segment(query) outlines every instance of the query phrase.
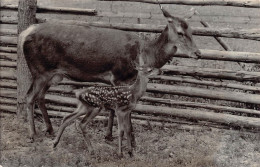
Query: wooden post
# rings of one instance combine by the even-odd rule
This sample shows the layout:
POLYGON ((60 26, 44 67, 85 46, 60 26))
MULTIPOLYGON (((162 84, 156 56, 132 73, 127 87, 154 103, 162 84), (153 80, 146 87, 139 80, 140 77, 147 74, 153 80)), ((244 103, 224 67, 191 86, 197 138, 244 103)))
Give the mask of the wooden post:
MULTIPOLYGON (((25 59, 23 53, 22 55, 20 49, 18 49, 17 54, 18 54, 17 65, 17 114, 19 118, 25 119, 27 115, 26 111, 26 107, 25 96, 28 90, 31 83, 31 75, 29 70, 25 59)), ((19 34, 24 30, 30 26, 30 25, 35 23, 36 19, 37 0, 19 0, 18 11, 18 34, 19 34)), ((18 42, 18 48, 21 47, 18 42)))

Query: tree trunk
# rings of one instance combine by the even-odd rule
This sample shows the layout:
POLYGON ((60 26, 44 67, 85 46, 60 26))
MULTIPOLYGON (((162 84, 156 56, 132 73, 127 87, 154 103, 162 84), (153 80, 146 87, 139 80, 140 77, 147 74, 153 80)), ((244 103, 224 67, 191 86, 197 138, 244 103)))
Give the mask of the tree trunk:
MULTIPOLYGON (((17 87, 17 114, 19 118, 21 118, 25 119, 27 115, 26 113, 26 109, 25 96, 28 90, 31 83, 31 75, 28 68, 26 61, 23 54, 21 53, 21 49, 18 49, 17 54, 18 54, 17 65, 17 87)), ((30 26, 30 25, 35 23, 36 19, 37 0, 19 0, 18 13, 18 34, 19 34, 24 30, 30 26)), ((18 48, 20 48, 19 44, 18 42, 18 48)))

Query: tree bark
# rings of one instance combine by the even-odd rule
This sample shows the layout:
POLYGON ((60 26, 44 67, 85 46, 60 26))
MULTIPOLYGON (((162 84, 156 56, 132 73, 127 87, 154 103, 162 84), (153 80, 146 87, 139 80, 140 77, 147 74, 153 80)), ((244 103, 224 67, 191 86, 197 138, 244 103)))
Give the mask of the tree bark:
MULTIPOLYGON (((18 86, 17 93, 17 114, 19 118, 21 118, 25 119, 27 115, 26 113, 26 109, 25 96, 28 90, 31 83, 31 75, 28 68, 25 58, 21 51, 19 44, 18 45, 18 49, 17 54, 18 52, 17 67, 17 82, 18 86)), ((18 34, 19 34, 28 27, 36 22, 36 18, 37 0, 19 0, 18 11, 18 34)))

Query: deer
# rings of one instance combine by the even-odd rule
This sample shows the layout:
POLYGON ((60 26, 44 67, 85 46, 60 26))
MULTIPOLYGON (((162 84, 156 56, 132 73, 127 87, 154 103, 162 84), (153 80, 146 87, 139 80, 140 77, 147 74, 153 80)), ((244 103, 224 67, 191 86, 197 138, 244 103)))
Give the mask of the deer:
MULTIPOLYGON (((19 35, 18 45, 18 49, 25 58, 32 77, 32 82, 24 98, 26 102, 27 117, 29 124, 29 142, 33 142, 36 135, 34 116, 34 104, 37 102, 46 126, 46 133, 53 135, 54 131, 45 105, 45 95, 50 87, 59 83, 65 78, 80 82, 96 82, 105 83, 113 86, 120 85, 132 84, 138 73, 135 67, 135 63, 140 64, 147 64, 147 66, 154 68, 160 68, 173 58, 176 54, 197 59, 201 54, 194 41, 192 35, 192 30, 185 19, 173 16, 161 6, 162 13, 167 20, 167 24, 165 28, 157 39, 146 41, 133 32, 90 26, 82 26, 49 22, 31 25, 19 35)), ((112 128, 114 115, 114 111, 110 112, 106 139, 112 138, 112 128)))
POLYGON ((76 110, 72 113, 64 117, 61 125, 59 128, 58 133, 53 143, 54 149, 58 144, 63 133, 66 127, 79 117, 85 115, 80 122, 79 126, 81 130, 87 145, 88 151, 92 154, 94 154, 94 150, 92 145, 87 135, 86 129, 86 125, 98 115, 102 111, 107 111, 112 110, 116 112, 118 123, 118 128, 119 138, 118 142, 119 148, 118 153, 119 157, 123 157, 122 148, 122 141, 124 133, 127 137, 128 153, 131 157, 133 156, 132 137, 132 129, 131 125, 130 116, 131 111, 135 108, 138 101, 142 97, 146 90, 149 79, 148 76, 155 75, 160 72, 156 69, 149 68, 144 65, 140 67, 135 67, 138 71, 137 77, 135 81, 132 85, 120 86, 95 86, 89 87, 84 89, 74 90, 78 102, 76 110))

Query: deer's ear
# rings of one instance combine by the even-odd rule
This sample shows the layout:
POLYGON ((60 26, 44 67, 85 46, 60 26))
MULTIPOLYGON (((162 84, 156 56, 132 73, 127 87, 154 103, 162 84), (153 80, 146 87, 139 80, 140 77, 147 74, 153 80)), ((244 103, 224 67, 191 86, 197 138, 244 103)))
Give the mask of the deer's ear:
POLYGON ((161 8, 162 11, 164 16, 165 16, 169 23, 173 22, 173 16, 170 15, 168 11, 167 11, 163 8, 161 8))

